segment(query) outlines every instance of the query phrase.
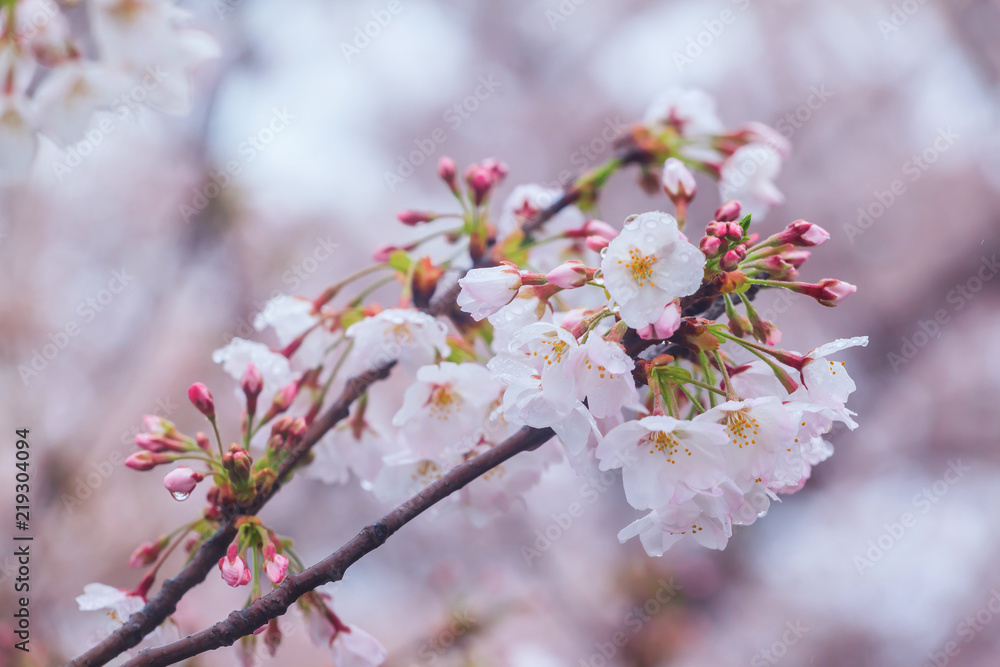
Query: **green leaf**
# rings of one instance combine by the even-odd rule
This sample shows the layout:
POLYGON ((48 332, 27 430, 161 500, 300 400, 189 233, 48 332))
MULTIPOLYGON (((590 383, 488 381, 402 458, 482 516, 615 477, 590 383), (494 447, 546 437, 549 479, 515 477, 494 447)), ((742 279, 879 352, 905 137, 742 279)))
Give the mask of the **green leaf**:
POLYGON ((739 223, 742 228, 745 236, 746 235, 751 222, 751 214, 747 214, 739 223))

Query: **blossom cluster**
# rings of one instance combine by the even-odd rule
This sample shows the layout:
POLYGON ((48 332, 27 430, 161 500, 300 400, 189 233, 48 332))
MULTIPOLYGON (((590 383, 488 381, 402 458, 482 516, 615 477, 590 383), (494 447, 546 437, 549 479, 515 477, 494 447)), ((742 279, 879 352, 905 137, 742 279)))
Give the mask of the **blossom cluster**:
MULTIPOLYGON (((237 383, 242 412, 237 443, 222 439, 211 392, 196 382, 188 396, 212 426, 212 435, 185 435, 167 421, 149 417, 128 465, 141 471, 186 460, 203 468, 175 467, 162 480, 175 499, 184 501, 204 481, 208 504, 197 520, 137 550, 132 565, 158 567, 177 544, 192 552, 214 533, 222 520, 270 494, 284 463, 303 457, 306 475, 337 485, 355 479, 384 503, 406 499, 524 428, 552 429, 556 436, 533 453, 510 458, 449 497, 447 504, 479 526, 523 501, 524 492, 539 483, 546 468, 566 459, 578 472, 620 469, 625 499, 642 515, 619 532, 621 542, 637 536, 649 555, 659 556, 684 537, 714 550, 726 547, 736 525, 752 525, 778 497, 802 489, 814 466, 832 455, 827 436, 837 423, 857 428, 847 398, 856 388, 838 354, 868 339, 838 339, 802 353, 780 348, 781 331, 752 305, 761 290, 786 289, 834 307, 856 288, 835 278, 803 283, 798 277, 812 250, 831 238, 822 227, 800 219, 767 236, 754 230, 768 207, 783 200, 773 180, 790 147, 774 130, 755 123, 726 130, 707 94, 673 89, 660 98, 622 140, 614 158, 583 174, 560 192, 529 184, 515 187, 495 212, 492 201, 508 176, 508 166, 493 157, 460 170, 452 159, 441 158, 437 173, 457 203, 451 212, 404 210, 398 222, 428 233, 407 243, 376 248, 372 263, 313 298, 278 296, 255 318, 254 327, 273 342, 236 338, 212 356, 237 383), (594 217, 604 182, 629 163, 640 166, 642 185, 660 194, 661 209, 638 213, 617 224, 594 217), (325 405, 375 371, 385 379, 364 384, 346 417, 325 432, 312 432, 325 405), (717 181, 724 200, 711 218, 696 225, 688 212, 699 187, 695 173, 717 181), (394 304, 374 301, 395 285, 394 304)), ((239 535, 218 567, 226 585, 251 587, 249 602, 302 567, 290 541, 249 514, 238 519, 239 535)), ((336 655, 352 654, 353 664, 381 664, 386 654, 373 638, 339 620, 324 597, 311 593, 297 602, 336 655)), ((276 620, 261 629, 270 648, 281 640, 276 620)), ((144 598, 152 579, 132 593, 144 598)))
POLYGON ((133 117, 141 105, 172 113, 182 113, 190 106, 191 88, 189 77, 195 67, 218 54, 218 44, 204 32, 184 27, 189 13, 176 7, 173 0, 90 0, 86 3, 88 35, 73 35, 70 18, 56 0, 7 0, 0 3, 0 147, 0 183, 24 176, 32 167, 41 134, 62 149, 80 141, 99 117, 94 114, 115 114, 118 119, 133 117))

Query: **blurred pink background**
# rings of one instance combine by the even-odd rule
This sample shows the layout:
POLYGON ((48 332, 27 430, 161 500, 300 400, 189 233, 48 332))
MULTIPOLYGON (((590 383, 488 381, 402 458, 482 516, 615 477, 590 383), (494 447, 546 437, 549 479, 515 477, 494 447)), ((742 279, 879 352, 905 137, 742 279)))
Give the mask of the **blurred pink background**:
MULTIPOLYGON (((608 132, 638 119, 655 94, 670 85, 700 86, 716 96, 728 126, 756 119, 790 131, 795 150, 777 183, 788 199, 756 229, 771 232, 800 217, 824 226, 833 236, 806 268, 805 278, 839 277, 860 286, 857 294, 836 310, 764 293, 759 308, 776 312, 790 348, 806 349, 840 336, 869 335, 871 344, 849 356, 861 429, 834 437, 837 454, 818 468, 811 483, 717 553, 684 544, 657 560, 614 536, 633 517, 617 482, 586 486, 565 464, 551 469, 522 508, 481 529, 457 514, 420 518, 351 570, 336 591, 337 613, 370 631, 389 648, 391 667, 437 664, 493 667, 762 665, 993 666, 1000 649, 1000 578, 995 565, 1000 554, 1000 277, 1000 137, 998 115, 1000 2, 985 0, 820 3, 789 0, 461 3, 399 1, 401 8, 367 43, 353 40, 388 2, 220 0, 189 7, 223 46, 223 58, 198 72, 195 110, 185 118, 145 112, 139 122, 122 122, 60 179, 51 166, 65 157, 50 143, 43 146, 31 185, 4 190, 0 212, 0 363, 4 369, 3 438, 30 427, 33 458, 32 652, 27 665, 62 664, 110 624, 100 613, 79 612, 73 598, 92 580, 132 588, 140 576, 125 565, 132 548, 187 519, 195 507, 171 501, 156 479, 121 467, 143 414, 159 411, 190 432, 201 426, 184 393, 193 380, 212 386, 233 431, 238 407, 210 353, 234 335, 246 335, 254 313, 276 292, 312 295, 365 261, 373 246, 410 234, 393 220, 397 210, 448 205, 431 166, 445 153, 464 163, 495 154, 511 166, 502 195, 519 183, 560 181, 609 157, 608 132), (80 328, 41 373, 22 381, 17 368, 72 322, 80 328), (421 144, 434 153, 400 182, 385 175, 421 144), (235 160, 239 173, 192 216, 214 174, 235 160), (270 142, 256 149, 247 138, 279 125, 270 142), (566 527, 563 515, 574 501, 586 509, 566 527), (549 545, 528 563, 521 547, 549 545), (894 526, 907 511, 916 517, 913 527, 894 526)), ((354 484, 336 488, 300 479, 264 510, 267 522, 296 539, 309 564, 333 550, 386 509, 354 484)), ((245 595, 212 576, 180 605, 176 618, 185 633, 202 629, 243 603, 245 595)), ((638 191, 633 171, 614 177, 600 212, 610 222, 665 204, 638 191)), ((273 664, 329 665, 329 655, 292 630, 273 664)), ((0 554, 0 607, 12 609, 12 557, 0 554)), ((719 202, 709 181, 702 182, 694 219, 705 219, 719 202)), ((234 665, 234 653, 224 649, 191 661, 191 665, 234 665)), ((12 458, 3 459, 0 484, 13 486, 12 458)), ((12 521, 1 522, 0 535, 8 545, 12 521)))

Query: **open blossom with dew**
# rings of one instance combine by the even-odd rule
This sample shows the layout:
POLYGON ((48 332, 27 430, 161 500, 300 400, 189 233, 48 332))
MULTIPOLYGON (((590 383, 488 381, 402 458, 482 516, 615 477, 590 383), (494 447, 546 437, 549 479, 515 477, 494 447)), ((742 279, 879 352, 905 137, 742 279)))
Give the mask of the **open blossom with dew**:
POLYGON ((691 295, 701 286, 705 265, 705 256, 681 234, 673 216, 658 211, 639 215, 627 222, 620 235, 613 240, 606 249, 601 265, 605 286, 611 298, 611 304, 629 327, 640 328, 657 321, 668 304, 676 298, 691 295))
POLYGON ((636 509, 652 509, 666 505, 684 503, 700 493, 715 495, 717 488, 727 480, 724 449, 729 440, 724 429, 715 424, 681 421, 668 416, 656 415, 624 423, 607 433, 595 452, 603 470, 621 468, 627 501, 636 509))
POLYGON ((470 270, 459 282, 461 289, 457 302, 462 310, 472 315, 473 319, 480 321, 497 312, 515 298, 522 285, 522 277, 517 267, 509 264, 504 264, 500 266, 470 270))
POLYGON ((481 428, 489 413, 490 407, 500 396, 501 386, 484 366, 473 363, 444 363, 421 367, 416 373, 416 382, 407 389, 402 405, 393 419, 393 425, 400 427, 401 436, 409 449, 418 455, 433 458, 439 456, 443 449, 456 449, 457 453, 463 453, 479 442, 474 434, 481 428))
POLYGON ((238 546, 234 543, 229 546, 226 555, 218 561, 218 565, 223 579, 230 587, 238 587, 250 583, 253 575, 244 560, 238 554, 238 546))
POLYGON ((418 367, 434 361, 437 355, 447 356, 449 352, 446 340, 447 329, 444 324, 426 313, 403 309, 388 309, 352 325, 347 329, 346 336, 354 341, 349 369, 352 374, 360 373, 397 359, 402 366, 418 367))
POLYGON ((762 219, 771 207, 784 203, 785 197, 773 182, 782 168, 782 159, 778 152, 765 144, 749 144, 736 150, 722 165, 720 171, 720 193, 723 200, 738 200, 742 206, 744 214, 750 213, 756 221, 762 219))

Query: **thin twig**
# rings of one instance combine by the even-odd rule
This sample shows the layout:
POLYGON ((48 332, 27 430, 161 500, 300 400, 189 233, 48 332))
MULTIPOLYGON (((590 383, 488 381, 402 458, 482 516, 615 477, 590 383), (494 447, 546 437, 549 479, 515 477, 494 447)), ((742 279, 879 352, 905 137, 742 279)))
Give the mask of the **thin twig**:
POLYGON ((350 566, 385 542, 391 535, 430 507, 517 454, 535 449, 555 435, 551 428, 535 429, 525 427, 502 443, 461 464, 374 523, 365 527, 350 541, 323 560, 298 574, 288 576, 279 587, 242 610, 234 611, 224 620, 209 628, 162 646, 142 650, 138 655, 126 663, 124 667, 153 667, 169 665, 202 653, 232 644, 240 638, 251 634, 272 619, 282 615, 301 596, 324 584, 339 581, 350 566))

